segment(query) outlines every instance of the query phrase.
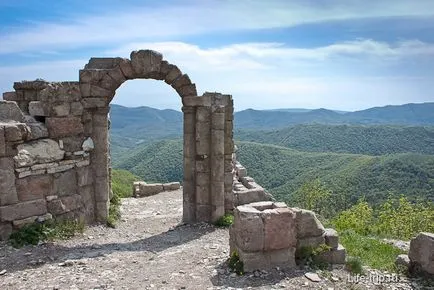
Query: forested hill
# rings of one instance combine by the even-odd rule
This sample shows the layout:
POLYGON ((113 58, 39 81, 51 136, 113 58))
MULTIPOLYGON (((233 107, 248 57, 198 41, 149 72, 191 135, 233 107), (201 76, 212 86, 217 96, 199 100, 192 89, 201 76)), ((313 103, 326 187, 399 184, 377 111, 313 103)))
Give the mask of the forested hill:
POLYGON ((303 151, 314 152, 325 152, 348 153, 375 155, 410 152, 428 154, 434 154, 434 127, 380 126, 340 125, 298 125, 278 130, 271 130, 267 131, 257 130, 237 130, 234 134, 236 140, 278 145, 303 151))
MULTIPOLYGON (((236 142, 239 148, 237 154, 239 160, 248 170, 248 175, 255 178, 257 182, 266 188, 280 200, 290 200, 292 195, 304 184, 318 178, 336 197, 336 204, 340 209, 345 208, 357 201, 360 197, 364 196, 368 202, 374 205, 387 198, 389 194, 397 196, 401 194, 408 196, 412 200, 419 198, 426 200, 434 200, 434 156, 409 153, 380 156, 371 156, 354 154, 334 153, 309 153, 278 146, 246 142, 236 142)), ((166 140, 140 146, 134 150, 125 154, 123 158, 114 164, 116 168, 126 169, 139 176, 146 181, 156 181, 160 182, 175 181, 182 181, 182 140, 166 140)))

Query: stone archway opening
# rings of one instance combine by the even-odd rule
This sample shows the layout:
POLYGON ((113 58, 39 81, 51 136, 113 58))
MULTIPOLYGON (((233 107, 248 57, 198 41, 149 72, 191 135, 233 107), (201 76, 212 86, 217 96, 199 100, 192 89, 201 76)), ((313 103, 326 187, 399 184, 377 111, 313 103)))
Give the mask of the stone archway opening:
POLYGON ((232 163, 233 143, 232 139, 233 117, 233 104, 231 96, 217 93, 208 93, 198 96, 196 87, 187 74, 183 74, 179 68, 164 60, 161 54, 150 50, 132 51, 130 59, 116 58, 91 58, 89 62, 80 73, 80 89, 86 114, 91 120, 90 132, 95 148, 91 155, 92 172, 94 176, 95 218, 102 221, 107 220, 109 201, 110 184, 108 138, 108 117, 109 106, 118 88, 127 80, 138 79, 151 79, 163 81, 174 89, 182 100, 183 126, 183 222, 207 221, 214 222, 226 212, 233 209, 232 183, 233 179, 232 163))

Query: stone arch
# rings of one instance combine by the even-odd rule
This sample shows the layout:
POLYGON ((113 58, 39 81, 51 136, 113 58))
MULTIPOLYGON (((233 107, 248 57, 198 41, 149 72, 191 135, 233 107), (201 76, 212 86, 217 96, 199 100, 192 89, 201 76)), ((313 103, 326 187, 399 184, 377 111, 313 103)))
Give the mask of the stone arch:
POLYGON ((138 79, 151 79, 163 81, 172 86, 181 98, 184 118, 183 135, 183 167, 184 171, 183 184, 183 222, 195 222, 200 221, 211 222, 216 220, 226 212, 232 210, 234 205, 232 192, 233 172, 232 160, 233 146, 232 134, 233 126, 233 102, 231 96, 218 93, 206 93, 201 96, 197 95, 196 87, 187 74, 183 74, 179 68, 163 59, 162 54, 151 50, 140 50, 130 53, 130 59, 120 58, 92 58, 79 73, 79 85, 84 111, 83 118, 90 118, 88 130, 94 143, 95 148, 92 152, 90 157, 94 187, 95 216, 96 220, 103 221, 107 219, 109 202, 110 182, 110 176, 108 144, 108 117, 109 105, 113 98, 117 89, 127 80, 138 79))

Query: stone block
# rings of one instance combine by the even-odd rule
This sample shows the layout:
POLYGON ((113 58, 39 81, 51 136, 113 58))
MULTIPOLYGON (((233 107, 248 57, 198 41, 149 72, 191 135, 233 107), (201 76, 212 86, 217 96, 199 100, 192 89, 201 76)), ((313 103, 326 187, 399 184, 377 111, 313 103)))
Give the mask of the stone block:
POLYGON ((167 183, 163 184, 163 191, 171 191, 180 189, 180 183, 178 182, 170 182, 172 183, 167 183))
POLYGON ((87 166, 85 167, 78 168, 76 169, 77 173, 77 182, 78 186, 85 186, 89 185, 93 183, 93 175, 92 171, 90 167, 87 166))
POLYGON ((159 53, 155 51, 149 50, 141 50, 137 51, 134 51, 130 54, 131 64, 134 72, 137 77, 142 78, 148 78, 155 74, 160 72, 160 67, 162 60, 163 56, 159 53))
POLYGON ((73 195, 61 197, 60 200, 64 206, 65 210, 65 212, 67 212, 75 210, 81 207, 82 203, 81 195, 77 194, 73 194, 73 195))
POLYGON ((95 217, 97 221, 101 221, 103 222, 107 221, 109 206, 109 200, 105 201, 101 201, 99 202, 97 201, 95 205, 95 217))
POLYGON ((24 121, 24 117, 23 113, 16 102, 12 101, 8 101, 0 100, 0 121, 13 121, 22 122, 24 121))
POLYGON ((16 185, 17 194, 20 201, 28 201, 38 199, 43 199, 47 196, 52 194, 52 188, 53 184, 52 181, 52 177, 48 175, 42 175, 40 176, 30 176, 23 178, 17 180, 16 185))
POLYGON ((54 199, 47 202, 47 208, 48 212, 55 216, 61 215, 62 214, 66 212, 66 208, 65 206, 60 199, 54 199))
POLYGON ((30 132, 30 130, 25 124, 21 123, 10 123, 4 125, 4 130, 5 138, 6 142, 15 142, 19 141, 26 140, 30 132))
POLYGON ((41 222, 45 221, 50 220, 52 219, 52 215, 49 213, 46 214, 41 216, 34 216, 23 219, 17 220, 12 221, 13 227, 18 229, 23 227, 23 226, 37 222, 41 222))
POLYGON ((296 233, 295 214, 290 209, 286 208, 277 208, 275 209, 265 209, 261 214, 263 219, 264 227, 264 250, 268 251, 271 250, 276 250, 283 249, 296 246, 296 233))
POLYGON ((81 116, 83 113, 83 104, 82 106, 81 102, 72 102, 70 105, 70 114, 74 116, 81 116))
POLYGON ((105 177, 96 177, 94 181, 95 185, 95 200, 98 201, 104 201, 109 200, 109 189, 108 180, 107 176, 105 177))
POLYGON ((14 163, 12 158, 3 157, 5 158, 0 158, 0 206, 4 205, 13 204, 18 202, 18 198, 15 183, 14 163))
POLYGON ((252 207, 246 206, 238 206, 234 211, 234 222, 233 226, 236 234, 236 243, 239 248, 244 251, 249 252, 262 251, 264 247, 264 226, 263 221, 261 217, 261 212, 256 209, 252 207))
POLYGON ((108 105, 108 101, 106 98, 102 97, 97 98, 92 97, 90 98, 84 98, 82 101, 83 106, 85 109, 94 108, 100 108, 107 107, 108 105))
POLYGON ((6 156, 6 143, 5 138, 4 127, 0 122, 0 157, 5 156, 6 156))
POLYGON ((29 114, 33 116, 49 116, 50 114, 48 104, 41 101, 30 101, 28 106, 29 114))
POLYGON ((314 212, 309 210, 293 208, 296 213, 297 225, 297 237, 301 239, 308 237, 316 237, 324 235, 325 230, 323 226, 316 216, 314 212))
POLYGON ((139 186, 139 192, 136 192, 136 195, 139 196, 149 196, 157 194, 163 191, 164 190, 163 185, 164 184, 156 184, 158 183, 150 184, 143 184, 142 182, 139 186))
POLYGON ((46 123, 48 131, 50 136, 55 138, 68 136, 80 134, 84 132, 83 125, 81 122, 81 118, 77 117, 67 117, 61 118, 51 117, 46 119, 46 123))
POLYGON ((418 268, 424 272, 429 274, 434 275, 434 233, 422 232, 410 241, 410 248, 408 256, 411 262, 413 268, 418 268))
POLYGON ((63 143, 63 150, 70 152, 73 152, 82 150, 82 144, 85 139, 85 137, 73 136, 68 136, 61 139, 63 143))
POLYGON ((48 137, 49 136, 48 131, 44 123, 34 121, 34 122, 27 123, 27 125, 29 128, 30 132, 28 138, 30 140, 34 140, 48 137))
POLYGON ((75 194, 77 193, 77 179, 75 170, 70 170, 63 172, 54 174, 53 189, 53 194, 57 195, 60 197, 75 194))
POLYGON ((54 105, 52 108, 52 116, 62 117, 64 116, 68 116, 70 113, 71 108, 70 103, 62 103, 64 104, 54 105))
POLYGON ((170 85, 177 79, 181 76, 182 76, 182 73, 178 67, 174 65, 169 65, 170 70, 169 71, 166 76, 164 80, 166 83, 170 85))
POLYGON ((0 241, 6 241, 8 239, 12 232, 12 224, 10 222, 2 223, 0 221, 0 241))
POLYGON ((241 191, 236 192, 237 201, 237 205, 249 204, 250 203, 261 201, 265 201, 269 200, 263 188, 257 188, 253 189, 244 189, 241 191))
POLYGON ((319 236, 313 237, 297 238, 297 249, 300 249, 306 247, 310 247, 315 248, 321 245, 321 244, 325 244, 325 240, 324 235, 319 236))
POLYGON ((345 264, 346 256, 346 251, 345 249, 340 243, 336 249, 332 249, 319 255, 318 258, 323 261, 332 264, 345 264))
POLYGON ((34 200, 0 207, 0 221, 11 221, 19 219, 23 219, 32 216, 38 216, 47 213, 47 207, 45 199, 37 199, 39 200, 34 200))
POLYGON ((18 151, 18 155, 14 157, 16 167, 21 167, 30 166, 36 164, 47 163, 60 160, 64 158, 64 151, 60 149, 59 145, 56 141, 49 139, 41 139, 18 145, 17 147, 18 151))
POLYGON ((265 252, 266 259, 268 260, 269 266, 267 269, 271 269, 276 267, 292 269, 296 267, 295 256, 295 248, 293 247, 289 247, 291 248, 287 248, 276 250, 265 252))
POLYGON ((326 245, 330 246, 333 249, 337 249, 339 244, 339 239, 337 231, 333 229, 329 228, 325 229, 325 235, 324 233, 325 241, 326 245))

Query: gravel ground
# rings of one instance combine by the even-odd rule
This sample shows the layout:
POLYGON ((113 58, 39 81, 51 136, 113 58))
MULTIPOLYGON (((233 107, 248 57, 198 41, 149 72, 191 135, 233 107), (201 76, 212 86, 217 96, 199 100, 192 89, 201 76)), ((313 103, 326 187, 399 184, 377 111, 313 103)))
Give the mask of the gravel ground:
POLYGON ((340 289, 434 289, 428 285, 422 286, 422 280, 410 280, 401 278, 400 282, 388 283, 378 283, 368 282, 358 283, 348 281, 348 273, 338 266, 331 271, 318 272, 321 282, 313 282, 305 277, 307 271, 302 269, 294 270, 275 269, 238 276, 228 270, 226 263, 228 256, 228 230, 205 224, 182 225, 182 191, 164 192, 154 196, 137 199, 133 198, 124 199, 122 205, 122 219, 116 229, 100 226, 92 226, 87 228, 84 234, 66 241, 59 241, 15 249, 5 243, 0 243, 0 289, 162 289, 340 289))

